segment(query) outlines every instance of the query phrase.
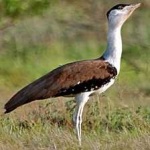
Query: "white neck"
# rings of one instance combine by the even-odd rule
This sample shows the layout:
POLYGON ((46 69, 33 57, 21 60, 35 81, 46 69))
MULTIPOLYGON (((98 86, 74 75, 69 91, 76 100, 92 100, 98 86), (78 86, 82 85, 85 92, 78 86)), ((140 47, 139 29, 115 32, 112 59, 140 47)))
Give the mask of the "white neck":
POLYGON ((109 26, 107 38, 107 46, 106 50, 103 55, 103 56, 105 59, 107 61, 113 65, 115 67, 116 67, 118 74, 120 70, 121 57, 122 53, 122 45, 121 30, 121 26, 113 27, 109 26))

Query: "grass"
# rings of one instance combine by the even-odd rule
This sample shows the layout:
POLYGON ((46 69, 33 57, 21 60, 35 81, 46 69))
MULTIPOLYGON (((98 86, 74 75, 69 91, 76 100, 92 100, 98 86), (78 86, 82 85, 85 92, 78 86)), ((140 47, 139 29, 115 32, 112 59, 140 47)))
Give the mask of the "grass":
POLYGON ((150 71, 149 66, 150 57, 149 48, 149 40, 150 34, 149 25, 149 2, 146 0, 143 1, 143 7, 136 12, 123 28, 123 55, 121 67, 121 72, 115 84, 104 95, 91 97, 84 109, 82 129, 82 148, 79 148, 75 133, 73 130, 72 115, 74 110, 75 104, 72 98, 59 98, 42 101, 38 101, 19 108, 12 113, 7 115, 3 115, 3 107, 7 100, 19 89, 44 74, 60 65, 73 61, 85 59, 95 58, 102 54, 106 44, 105 41, 106 37, 105 33, 106 29, 104 15, 104 11, 114 4, 112 2, 100 1, 95 0, 94 3, 87 1, 86 6, 84 1, 78 2, 70 2, 66 0, 64 3, 58 2, 55 6, 48 9, 42 16, 38 15, 30 16, 18 19, 13 26, 6 28, 0 35, 0 104, 1 108, 0 125, 0 149, 5 150, 13 149, 38 150, 45 149, 77 150, 75 149, 94 150, 146 150, 150 149, 150 88, 149 83, 150 79, 149 75, 150 71))
MULTIPOLYGON (((40 105, 36 103, 38 105, 32 104, 25 113, 23 109, 19 109, 17 113, 6 116, 3 116, 0 120, 1 125, 0 128, 1 135, 0 137, 1 143, 0 147, 4 146, 4 149, 11 146, 12 149, 16 148, 21 149, 78 149, 78 143, 75 135, 72 131, 73 126, 71 123, 71 115, 73 111, 74 105, 73 101, 67 100, 62 102, 63 99, 60 99, 55 102, 41 102, 40 105), (61 108, 55 109, 59 105, 63 106, 61 108), (23 114, 21 116, 18 114, 23 114)), ((150 111, 149 107, 125 108, 121 107, 117 108, 108 103, 99 102, 98 97, 94 97, 92 101, 88 103, 84 112, 83 133, 83 149, 121 149, 138 149, 138 146, 142 146, 144 150, 149 147, 149 143, 150 137, 149 138, 150 125, 149 127, 150 119, 150 111)))

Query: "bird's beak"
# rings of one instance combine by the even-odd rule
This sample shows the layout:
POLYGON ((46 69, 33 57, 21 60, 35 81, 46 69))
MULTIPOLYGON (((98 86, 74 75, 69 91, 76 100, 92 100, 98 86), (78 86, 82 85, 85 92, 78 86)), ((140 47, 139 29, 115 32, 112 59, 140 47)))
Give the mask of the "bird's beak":
POLYGON ((140 8, 141 3, 136 3, 138 4, 131 4, 128 6, 126 8, 128 12, 128 18, 134 11, 134 10, 138 8, 139 6, 140 8))
POLYGON ((138 4, 131 4, 131 5, 134 10, 141 6, 141 3, 136 3, 138 4))
POLYGON ((130 8, 132 12, 139 7, 140 7, 141 3, 136 3, 138 4, 133 4, 129 5, 129 10, 130 8))

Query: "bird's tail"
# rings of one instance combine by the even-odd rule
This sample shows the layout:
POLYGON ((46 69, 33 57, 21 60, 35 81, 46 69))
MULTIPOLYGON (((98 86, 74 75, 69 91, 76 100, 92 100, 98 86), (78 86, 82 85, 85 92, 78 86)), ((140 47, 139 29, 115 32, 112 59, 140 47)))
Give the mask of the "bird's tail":
POLYGON ((12 98, 5 104, 4 109, 5 107, 5 112, 3 113, 8 113, 12 111, 18 107, 26 103, 27 102, 26 99, 22 98, 18 99, 14 97, 12 98))
POLYGON ((27 86, 18 92, 6 103, 4 107, 5 111, 5 113, 8 113, 12 111, 18 107, 25 104, 35 100, 43 99, 48 98, 46 94, 46 92, 44 89, 43 91, 41 90, 42 88, 39 83, 38 85, 36 81, 35 83, 33 83, 27 86), (43 96, 44 95, 46 96, 43 96))
POLYGON ((24 90, 26 89, 23 89, 17 93, 6 103, 4 107, 5 109, 5 113, 8 113, 12 111, 18 107, 27 103, 31 102, 33 99, 29 93, 25 93, 28 95, 25 95, 24 90))
POLYGON ((6 111, 4 112, 7 113, 8 113, 12 111, 18 107, 25 104, 35 100, 40 100, 55 96, 57 92, 57 88, 55 91, 55 86, 53 78, 55 76, 55 72, 51 72, 34 81, 22 89, 18 92, 6 103, 4 107, 6 111))

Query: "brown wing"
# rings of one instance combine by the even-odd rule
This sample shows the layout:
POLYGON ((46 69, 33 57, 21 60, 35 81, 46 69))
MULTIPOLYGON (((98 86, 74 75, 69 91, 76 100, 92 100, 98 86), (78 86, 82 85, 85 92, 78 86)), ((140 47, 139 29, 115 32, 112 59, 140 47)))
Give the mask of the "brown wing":
POLYGON ((107 82, 109 82, 110 78, 111 78, 117 75, 116 69, 109 64, 101 60, 90 60, 88 61, 81 61, 68 64, 67 64, 56 69, 47 74, 28 85, 18 92, 6 103, 5 107, 6 111, 5 113, 7 113, 22 105, 30 102, 35 100, 44 99, 51 97, 70 95, 88 91, 93 87, 98 88, 100 87, 107 82))

